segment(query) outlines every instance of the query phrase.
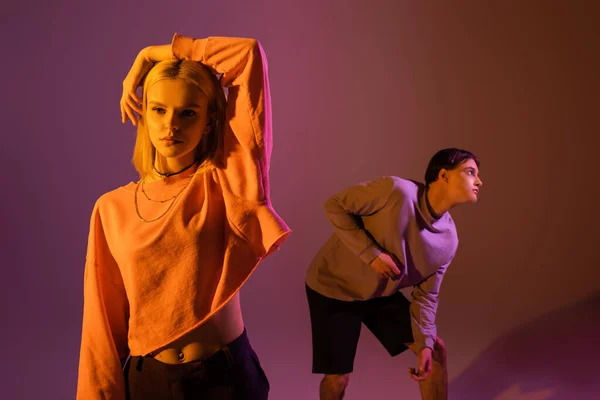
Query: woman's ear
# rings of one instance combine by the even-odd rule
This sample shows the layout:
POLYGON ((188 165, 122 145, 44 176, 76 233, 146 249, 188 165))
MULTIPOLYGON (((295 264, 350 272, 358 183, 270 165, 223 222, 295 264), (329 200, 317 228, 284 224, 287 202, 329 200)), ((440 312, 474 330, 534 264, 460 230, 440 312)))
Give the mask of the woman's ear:
POLYGON ((216 114, 213 112, 214 113, 209 113, 207 117, 207 122, 205 127, 203 131, 204 134, 208 134, 210 132, 215 129, 216 114))
POLYGON ((215 112, 210 112, 208 115, 208 120, 207 124, 209 124, 214 129, 216 126, 218 118, 217 117, 217 113, 215 112))

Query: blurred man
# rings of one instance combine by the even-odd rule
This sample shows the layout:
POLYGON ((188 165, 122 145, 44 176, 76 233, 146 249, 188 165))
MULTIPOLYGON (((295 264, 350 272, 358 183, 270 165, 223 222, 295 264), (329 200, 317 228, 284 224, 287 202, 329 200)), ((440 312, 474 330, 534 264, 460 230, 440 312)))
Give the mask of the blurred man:
POLYGON ((438 151, 430 161, 425 174, 425 183, 394 177, 386 177, 349 187, 327 200, 324 209, 335 231, 312 261, 307 273, 306 288, 311 317, 313 350, 313 373, 325 374, 320 386, 320 400, 337 400, 343 398, 351 374, 362 323, 377 337, 392 357, 409 348, 418 356, 418 367, 409 369, 410 377, 419 382, 422 399, 447 399, 446 351, 443 341, 437 336, 435 322, 439 291, 442 279, 457 250, 458 238, 449 210, 459 204, 476 202, 482 182, 479 177, 479 162, 473 154, 464 150, 451 148, 438 151), (411 303, 398 289, 413 287, 411 303))

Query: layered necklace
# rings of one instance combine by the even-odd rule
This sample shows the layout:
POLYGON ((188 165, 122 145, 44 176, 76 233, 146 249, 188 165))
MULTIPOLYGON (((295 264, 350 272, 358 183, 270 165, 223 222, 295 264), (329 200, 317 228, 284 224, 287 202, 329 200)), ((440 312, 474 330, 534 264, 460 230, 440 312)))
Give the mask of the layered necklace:
MULTIPOLYGON (((173 206, 177 197, 188 187, 189 181, 178 193, 171 197, 167 199, 163 200, 155 200, 150 198, 144 189, 144 177, 137 183, 135 190, 134 197, 134 204, 136 212, 138 217, 142 222, 149 223, 157 221, 166 215, 170 210, 173 206), (170 201, 169 205, 165 211, 157 217, 153 219, 145 219, 141 214, 139 209, 138 198, 138 192, 140 188, 147 200, 159 203, 164 203, 170 201)), ((167 178, 172 176, 177 175, 187 170, 191 167, 196 164, 196 160, 193 163, 184 168, 179 171, 170 173, 169 172, 165 173, 159 172, 153 164, 154 171, 163 178, 167 178)))

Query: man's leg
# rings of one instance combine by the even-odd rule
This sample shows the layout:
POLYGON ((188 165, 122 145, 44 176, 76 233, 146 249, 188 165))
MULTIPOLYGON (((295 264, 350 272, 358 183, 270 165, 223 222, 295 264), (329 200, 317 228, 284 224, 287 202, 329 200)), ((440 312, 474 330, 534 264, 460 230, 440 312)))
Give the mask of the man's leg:
POLYGON ((313 367, 312 372, 318 374, 324 374, 319 390, 321 400, 338 400, 343 399, 350 375, 353 369, 353 364, 363 319, 362 302, 347 302, 328 298, 314 291, 307 286, 306 290, 311 320, 313 353, 313 367))
POLYGON ((321 382, 320 387, 320 400, 342 400, 345 394, 345 390, 348 384, 350 375, 349 373, 347 374, 326 374, 321 382))
MULTIPOLYGON (((445 344, 441 338, 437 335, 432 354, 432 368, 427 378, 423 381, 419 382, 421 395, 423 400, 447 400, 448 396, 448 383, 446 357, 446 348, 445 344)), ((415 350, 411 345, 407 346, 416 354, 415 350)))
MULTIPOLYGON (((410 301, 400 292, 388 297, 378 298, 365 302, 366 314, 364 322, 386 349, 391 356, 396 356, 409 348, 416 354, 412 334, 410 310, 410 301)), ((447 399, 446 349, 443 341, 437 336, 432 355, 432 369, 427 379, 419 382, 421 394, 424 400, 443 400, 447 399)))

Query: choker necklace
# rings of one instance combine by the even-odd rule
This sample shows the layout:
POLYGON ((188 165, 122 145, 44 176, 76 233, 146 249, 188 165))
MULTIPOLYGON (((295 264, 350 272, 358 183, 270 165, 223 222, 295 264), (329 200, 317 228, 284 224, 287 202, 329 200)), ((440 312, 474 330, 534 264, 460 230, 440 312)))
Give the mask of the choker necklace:
POLYGON ((153 162, 153 168, 155 172, 159 175, 163 177, 167 177, 167 178, 172 176, 177 175, 183 172, 191 167, 195 164, 196 164, 196 161, 193 162, 193 163, 187 166, 179 171, 171 173, 169 172, 163 173, 157 170, 153 162))

